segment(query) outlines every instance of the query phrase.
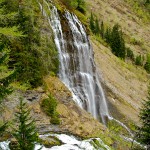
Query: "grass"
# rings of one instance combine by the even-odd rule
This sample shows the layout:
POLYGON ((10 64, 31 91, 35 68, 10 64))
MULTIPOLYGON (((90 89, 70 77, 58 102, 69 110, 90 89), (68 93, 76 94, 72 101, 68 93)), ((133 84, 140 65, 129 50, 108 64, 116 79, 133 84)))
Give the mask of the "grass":
POLYGON ((25 83, 21 83, 16 81, 16 82, 11 83, 10 86, 14 88, 12 89, 18 90, 25 91, 29 89, 31 89, 31 88, 30 84, 25 83))
POLYGON ((132 10, 133 8, 134 13, 141 19, 146 23, 149 23, 150 19, 150 15, 149 11, 145 8, 143 7, 145 6, 140 5, 140 3, 134 0, 125 0, 125 3, 126 1, 129 5, 130 4, 132 10))

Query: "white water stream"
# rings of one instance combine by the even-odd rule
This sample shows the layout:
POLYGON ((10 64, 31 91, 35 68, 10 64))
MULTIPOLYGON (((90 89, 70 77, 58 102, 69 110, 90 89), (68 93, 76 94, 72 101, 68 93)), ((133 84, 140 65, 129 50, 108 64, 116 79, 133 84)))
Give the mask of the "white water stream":
MULTIPOLYGON (((45 137, 52 136, 58 138, 63 144, 59 146, 54 146, 50 148, 47 148, 38 144, 35 145, 35 149, 33 150, 37 150, 42 147, 42 149, 40 150, 112 150, 108 147, 110 146, 105 145, 101 139, 99 138, 93 138, 86 140, 79 140, 73 136, 71 136, 64 134, 47 134, 45 135, 40 135, 40 138, 45 137), (96 142, 96 143, 94 142, 95 140, 96 142), (96 144, 97 142, 98 144, 98 145, 96 144)), ((6 142, 0 142, 0 150, 10 150, 9 148, 9 144, 10 142, 8 141, 4 141, 6 142)))

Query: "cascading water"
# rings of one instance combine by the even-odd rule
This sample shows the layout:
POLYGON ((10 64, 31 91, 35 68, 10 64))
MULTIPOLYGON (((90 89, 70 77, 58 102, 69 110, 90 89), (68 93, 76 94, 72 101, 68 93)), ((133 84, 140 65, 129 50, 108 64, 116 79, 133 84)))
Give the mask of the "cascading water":
POLYGON ((59 76, 65 85, 69 88, 73 95, 75 100, 79 106, 85 109, 92 114, 95 118, 99 118, 99 116, 101 116, 102 122, 105 123, 105 117, 109 115, 108 111, 105 97, 101 85, 99 81, 94 62, 93 51, 84 27, 75 15, 71 14, 67 11, 65 13, 64 20, 64 25, 61 25, 59 14, 57 12, 57 8, 53 7, 50 18, 50 24, 53 30, 55 37, 55 43, 57 47, 59 54, 60 65, 59 72, 59 76))
MULTIPOLYGON (((51 141, 48 137, 54 137, 54 139, 59 139, 62 143, 62 145, 56 146, 54 146, 50 148, 48 148, 38 143, 35 143, 35 147, 34 150, 40 150, 38 149, 43 150, 86 150, 84 149, 89 150, 98 150, 96 149, 103 150, 111 150, 109 146, 108 146, 99 138, 93 138, 85 140, 80 140, 75 137, 71 135, 61 134, 44 134, 46 135, 41 135, 38 137, 42 140, 46 139, 51 141)), ((4 142, 0 142, 0 150, 10 150, 9 145, 10 141, 2 141, 4 142)))
POLYGON ((75 15, 71 14, 67 11, 65 13, 63 17, 63 21, 62 23, 58 13, 56 7, 52 6, 52 10, 48 3, 44 1, 51 15, 49 17, 39 2, 39 4, 44 16, 46 16, 49 22, 49 23, 53 30, 55 38, 54 38, 57 49, 59 53, 59 59, 60 63, 59 70, 59 77, 68 88, 72 92, 73 98, 80 107, 85 109, 91 113, 95 118, 99 119, 99 115, 105 125, 105 118, 115 121, 127 130, 132 137, 132 134, 126 125, 109 115, 106 101, 104 93, 102 88, 100 82, 96 69, 94 62, 94 59, 92 47, 90 43, 84 27, 75 15))

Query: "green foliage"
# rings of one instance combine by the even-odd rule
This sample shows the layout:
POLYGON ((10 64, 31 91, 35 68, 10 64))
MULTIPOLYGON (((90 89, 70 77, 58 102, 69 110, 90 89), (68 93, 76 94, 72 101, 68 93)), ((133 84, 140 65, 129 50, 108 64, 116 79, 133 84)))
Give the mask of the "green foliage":
POLYGON ((8 123, 7 122, 1 125, 0 123, 0 135, 1 137, 8 126, 8 123))
POLYGON ((2 0, 4 1, 0 4, 0 8, 2 8, 0 12, 1 17, 0 24, 2 26, 0 29, 0 34, 3 34, 3 37, 10 37, 8 38, 3 38, 2 44, 7 48, 8 47, 10 48, 9 57, 10 55, 10 60, 8 64, 9 69, 10 68, 16 68, 16 73, 15 77, 17 81, 22 82, 20 83, 25 84, 32 88, 36 87, 42 84, 42 82, 43 76, 48 74, 52 71, 56 74, 58 70, 58 63, 59 65, 56 49, 51 39, 49 39, 45 36, 42 35, 41 28, 42 27, 41 16, 42 15, 38 5, 37 1, 33 0, 30 1, 26 0, 21 1, 15 0, 2 0))
POLYGON ((9 37, 11 36, 14 37, 15 36, 16 37, 23 36, 22 33, 23 32, 19 32, 17 27, 15 26, 11 27, 2 27, 4 28, 0 27, 0 34, 2 34, 6 36, 10 36, 9 37))
POLYGON ((90 28, 94 34, 95 31, 95 22, 94 17, 92 12, 91 11, 90 22, 90 28))
MULTIPOLYGON (((1 7, 0 16, 1 20, 0 21, 0 26, 1 24, 0 31, 0 103, 1 103, 5 96, 11 93, 12 91, 12 90, 9 85, 13 80, 15 75, 14 71, 13 71, 8 68, 8 64, 10 60, 10 48, 8 43, 10 43, 12 39, 13 39, 24 36, 21 34, 23 33, 18 30, 17 26, 13 25, 10 25, 9 19, 15 17, 13 16, 17 14, 15 12, 11 13, 8 11, 6 11, 6 3, 9 1, 5 0, 1 0, 0 3, 0 9, 1 7)), ((9 2, 11 2, 10 0, 9 2)))
MULTIPOLYGON (((15 71, 10 70, 8 67, 9 58, 9 54, 10 50, 8 44, 8 40, 10 43, 10 40, 19 37, 23 37, 22 32, 19 32, 17 27, 13 25, 13 27, 9 21, 15 13, 10 13, 6 11, 6 7, 5 3, 8 2, 10 3, 12 1, 8 1, 2 0, 0 2, 0 38, 0 104, 1 104, 5 97, 12 92, 12 87, 11 89, 10 84, 13 80, 15 75, 15 71)), ((6 122, 1 125, 0 126, 0 135, 1 137, 3 133, 6 129, 8 125, 8 123, 6 122)), ((1 113, 1 109, 0 111, 1 113)))
POLYGON ((150 17, 150 5, 149 0, 123 0, 127 2, 128 2, 136 15, 146 23, 149 23, 150 17))
POLYGON ((126 48, 126 53, 127 55, 126 56, 132 60, 133 62, 135 58, 134 59, 134 54, 132 50, 130 48, 126 48))
POLYGON ((137 65, 142 66, 143 64, 143 59, 141 55, 137 55, 139 56, 136 56, 135 61, 135 65, 137 65))
POLYGON ((104 38, 105 32, 104 25, 103 21, 101 22, 100 33, 101 37, 104 38))
POLYGON ((90 143, 93 145, 96 150, 102 149, 103 150, 107 150, 107 148, 105 147, 103 142, 99 142, 97 139, 93 139, 90 143))
POLYGON ((95 24, 95 34, 99 35, 100 34, 100 30, 99 23, 98 19, 96 17, 95 24))
POLYGON ((69 8, 80 11, 81 13, 85 14, 86 12, 86 8, 85 1, 83 0, 64 0, 65 3, 68 7, 69 8))
POLYGON ((99 28, 99 23, 98 19, 94 19, 94 17, 92 13, 91 12, 90 21, 90 28, 94 34, 99 36, 100 34, 102 38, 106 40, 105 41, 110 45, 112 51, 116 56, 122 58, 120 59, 125 59, 126 55, 126 51, 125 42, 124 40, 122 30, 121 32, 120 28, 118 24, 115 24, 112 30, 108 27, 106 29, 106 33, 104 28, 104 24, 105 23, 101 22, 101 26, 99 28))
POLYGON ((60 120, 57 113, 56 113, 51 117, 50 121, 52 124, 59 125, 60 124, 60 120))
POLYGON ((132 44, 141 46, 142 44, 142 42, 138 40, 137 40, 134 38, 132 38, 130 42, 132 44))
POLYGON ((85 14, 86 12, 85 5, 85 1, 83 0, 77 0, 77 8, 75 8, 81 12, 81 13, 85 14))
POLYGON ((104 37, 107 43, 111 43, 111 28, 108 27, 106 30, 105 35, 104 33, 104 37))
POLYGON ((47 115, 51 117, 50 123, 51 122, 53 124, 60 124, 60 121, 58 117, 58 114, 56 110, 57 106, 57 102, 55 98, 51 95, 49 95, 49 98, 43 100, 41 104, 41 106, 44 111, 47 115))
POLYGON ((143 103, 142 107, 141 107, 139 116, 141 124, 141 127, 138 127, 137 132, 137 137, 136 135, 137 140, 138 140, 143 144, 149 146, 150 146, 150 87, 149 87, 147 100, 144 100, 143 103))
POLYGON ((148 54, 147 57, 146 64, 145 62, 144 68, 149 74, 150 72, 150 54, 148 54))
POLYGON ((116 56, 121 58, 124 59, 125 59, 126 54, 125 45, 125 41, 124 41, 122 32, 119 28, 119 25, 118 24, 114 25, 114 26, 111 33, 111 41, 110 46, 112 50, 112 51, 116 56))
POLYGON ((33 121, 30 115, 30 110, 28 108, 26 103, 21 99, 20 98, 20 103, 18 107, 18 112, 14 115, 16 115, 16 119, 18 123, 17 129, 15 129, 15 133, 13 134, 17 141, 19 145, 19 149, 22 150, 33 150, 35 146, 35 143, 38 139, 38 135, 36 129, 34 119, 33 121))

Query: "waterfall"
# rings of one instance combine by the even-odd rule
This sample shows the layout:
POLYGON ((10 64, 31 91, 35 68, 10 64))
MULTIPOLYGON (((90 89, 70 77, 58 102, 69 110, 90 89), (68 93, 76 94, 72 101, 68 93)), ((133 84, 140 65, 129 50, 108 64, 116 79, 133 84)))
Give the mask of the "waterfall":
POLYGON ((43 1, 46 3, 47 7, 50 12, 51 15, 49 16, 45 13, 47 12, 42 9, 42 5, 39 3, 40 7, 43 12, 43 15, 47 17, 54 34, 54 39, 59 55, 60 66, 59 67, 59 77, 61 80, 68 88, 71 92, 73 96, 74 101, 82 108, 86 110, 92 114, 94 118, 99 119, 104 123, 105 123, 105 119, 109 117, 109 115, 106 101, 104 93, 97 73, 96 68, 94 61, 94 59, 93 50, 86 32, 85 28, 79 20, 76 15, 72 14, 67 11, 65 11, 64 15, 60 17, 64 18, 61 20, 59 15, 55 6, 51 9, 46 1, 43 1))
POLYGON ((94 61, 93 49, 90 43, 84 27, 79 20, 76 15, 72 14, 67 11, 65 13, 63 18, 65 21, 63 25, 62 24, 58 13, 56 7, 53 7, 50 18, 50 24, 53 30, 55 38, 55 43, 57 47, 59 54, 60 65, 59 72, 59 77, 65 85, 69 88, 73 95, 74 99, 78 105, 82 108, 86 109, 89 112, 95 117, 93 118, 97 118, 101 117, 103 123, 105 123, 105 117, 109 115, 106 102, 105 96, 99 80, 94 61))

